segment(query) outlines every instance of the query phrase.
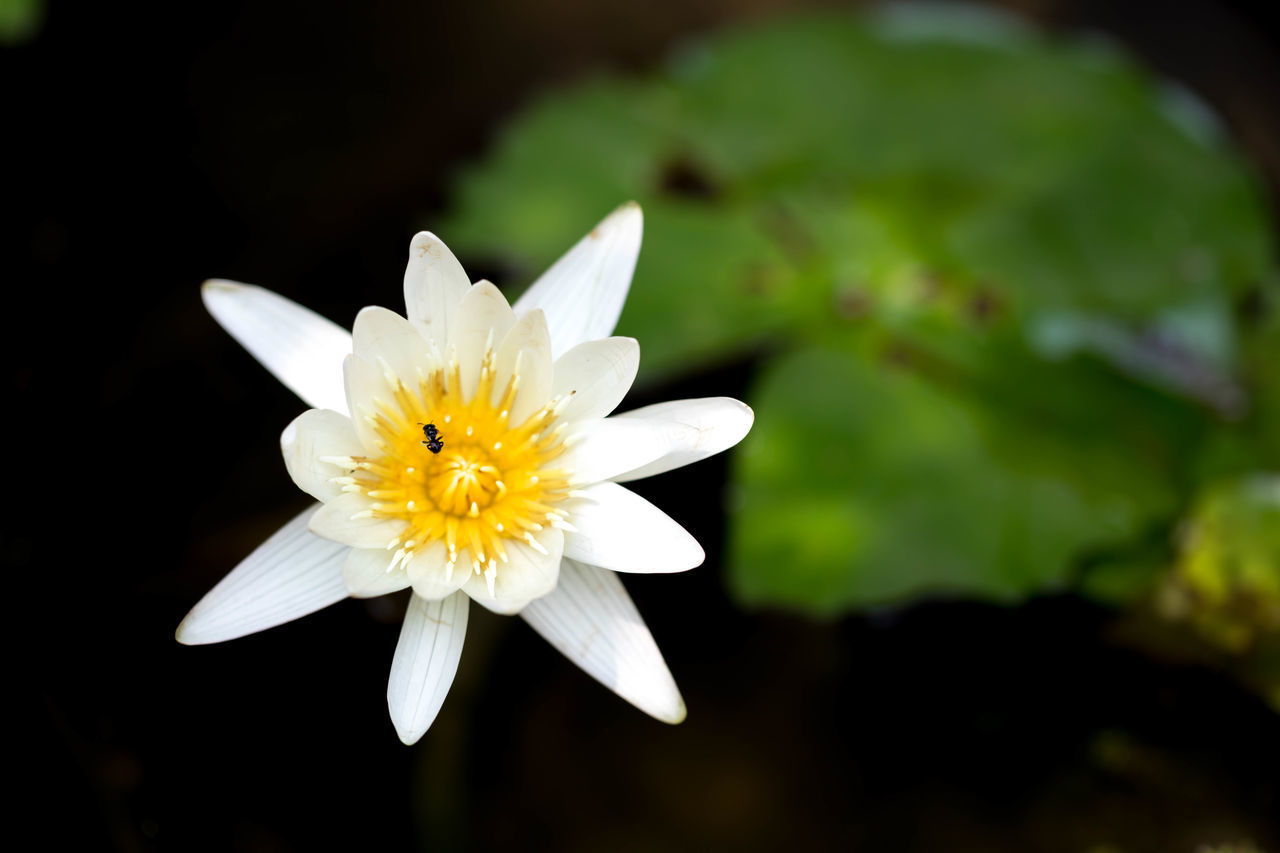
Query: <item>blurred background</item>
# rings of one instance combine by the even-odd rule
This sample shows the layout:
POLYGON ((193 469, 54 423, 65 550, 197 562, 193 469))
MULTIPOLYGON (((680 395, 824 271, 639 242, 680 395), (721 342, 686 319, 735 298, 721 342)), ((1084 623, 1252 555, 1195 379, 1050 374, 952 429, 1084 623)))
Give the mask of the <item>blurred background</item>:
POLYGON ((1243 3, 1042 0, 929 6, 734 0, 639 4, 476 2, 88 4, 2 0, 0 56, 8 113, 5 358, 17 476, 0 543, 11 599, 23 818, 48 848, 128 850, 501 849, 535 850, 1280 851, 1280 312, 1275 212, 1280 166, 1280 64, 1275 17, 1243 3), (579 672, 521 623, 474 610, 457 682, 430 733, 413 748, 400 745, 386 715, 385 684, 405 599, 351 600, 295 623, 219 646, 182 648, 171 637, 184 613, 246 553, 307 503, 283 471, 277 436, 302 406, 204 314, 197 286, 210 276, 261 283, 347 326, 362 305, 399 307, 407 239, 420 228, 439 232, 469 270, 514 294, 612 207, 634 197, 646 208, 646 239, 620 331, 642 340, 642 376, 625 408, 681 396, 734 395, 756 408, 757 427, 736 452, 636 485, 705 544, 707 564, 685 575, 626 579, 689 704, 689 720, 675 729, 649 719, 579 672))

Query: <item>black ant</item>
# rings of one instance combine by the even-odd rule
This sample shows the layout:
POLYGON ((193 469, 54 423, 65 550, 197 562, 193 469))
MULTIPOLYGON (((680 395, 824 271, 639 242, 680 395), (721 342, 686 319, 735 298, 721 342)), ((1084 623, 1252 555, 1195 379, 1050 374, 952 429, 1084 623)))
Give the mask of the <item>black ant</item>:
POLYGON ((444 445, 443 441, 444 437, 438 430, 434 423, 429 423, 424 425, 423 430, 427 439, 421 443, 427 446, 431 453, 437 454, 443 449, 444 445))

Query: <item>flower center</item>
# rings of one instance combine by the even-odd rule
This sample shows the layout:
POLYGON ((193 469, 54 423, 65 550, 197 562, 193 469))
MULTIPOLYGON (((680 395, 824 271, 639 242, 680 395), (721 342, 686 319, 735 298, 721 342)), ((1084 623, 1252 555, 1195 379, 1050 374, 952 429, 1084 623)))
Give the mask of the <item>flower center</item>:
POLYGON ((397 550, 388 571, 408 563, 417 549, 442 541, 448 552, 447 577, 451 577, 455 564, 462 558, 476 573, 484 572, 491 588, 500 564, 509 561, 508 546, 515 540, 547 553, 533 535, 548 525, 569 529, 565 511, 556 507, 569 496, 568 473, 551 464, 565 449, 563 427, 553 427, 559 407, 554 399, 519 424, 510 424, 510 413, 519 388, 519 362, 495 403, 494 353, 490 349, 483 358, 477 390, 465 400, 457 361, 432 371, 411 389, 389 371, 385 377, 393 391, 393 401, 379 401, 369 420, 382 456, 349 459, 353 474, 343 479, 346 489, 364 494, 372 501, 370 516, 404 520, 407 530, 386 547, 397 550))
POLYGON ((471 506, 475 505, 478 511, 483 511, 491 505, 500 488, 506 490, 502 476, 503 472, 495 466, 483 448, 472 446, 458 452, 450 453, 439 472, 425 484, 428 496, 436 505, 456 515, 466 514, 471 506))

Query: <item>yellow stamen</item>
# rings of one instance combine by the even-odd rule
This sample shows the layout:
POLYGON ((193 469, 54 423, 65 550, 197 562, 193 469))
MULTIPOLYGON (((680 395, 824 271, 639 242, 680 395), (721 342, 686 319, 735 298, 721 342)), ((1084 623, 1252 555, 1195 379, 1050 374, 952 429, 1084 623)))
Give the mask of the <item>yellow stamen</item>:
POLYGON ((375 410, 361 413, 382 453, 375 458, 333 457, 325 459, 342 468, 344 476, 333 479, 346 491, 361 493, 376 502, 360 516, 403 520, 407 526, 399 538, 386 547, 394 552, 391 569, 407 566, 416 549, 441 541, 447 546, 446 580, 460 560, 484 577, 491 591, 515 541, 546 555, 547 551, 533 535, 544 529, 543 522, 571 531, 559 506, 570 494, 568 474, 551 463, 567 449, 561 429, 553 429, 558 401, 552 401, 519 424, 508 423, 520 382, 518 368, 497 394, 495 356, 491 347, 483 358, 475 394, 465 401, 456 355, 445 366, 415 377, 411 386, 386 372, 392 400, 378 399, 375 410), (435 424, 444 447, 433 453, 424 441, 426 424, 435 424))

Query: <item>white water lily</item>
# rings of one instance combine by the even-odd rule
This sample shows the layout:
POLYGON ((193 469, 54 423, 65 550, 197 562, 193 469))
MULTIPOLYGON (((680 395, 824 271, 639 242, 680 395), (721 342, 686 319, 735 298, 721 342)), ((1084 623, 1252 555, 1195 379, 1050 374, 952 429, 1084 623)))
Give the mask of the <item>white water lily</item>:
POLYGON ((412 587, 413 592, 392 663, 388 692, 389 714, 402 741, 415 743, 432 723, 456 674, 471 599, 496 613, 516 614, 589 674, 653 717, 678 724, 686 708, 660 653, 615 572, 676 572, 700 565, 704 551, 681 526, 621 483, 686 465, 737 444, 753 423, 750 408, 730 398, 678 400, 608 417, 630 388, 639 365, 636 340, 610 336, 625 300, 640 246, 643 217, 634 202, 613 212, 539 278, 512 307, 492 283, 471 281, 444 243, 426 231, 413 238, 404 283, 407 319, 380 307, 362 309, 350 334, 308 310, 262 288, 221 281, 207 282, 203 298, 212 315, 278 378, 310 405, 281 435, 286 468, 297 485, 319 501, 267 540, 200 601, 177 629, 180 643, 200 644, 232 639, 289 621, 350 596, 369 597, 412 587))

